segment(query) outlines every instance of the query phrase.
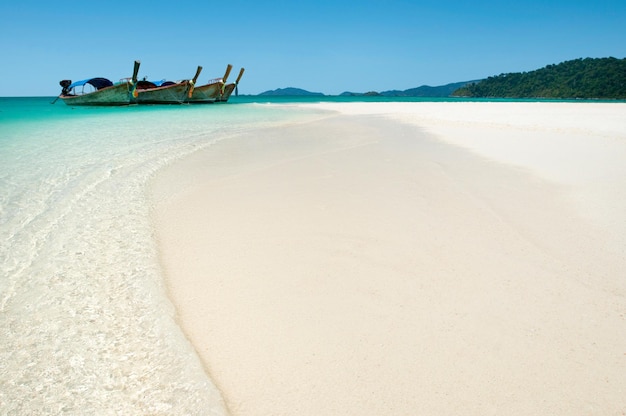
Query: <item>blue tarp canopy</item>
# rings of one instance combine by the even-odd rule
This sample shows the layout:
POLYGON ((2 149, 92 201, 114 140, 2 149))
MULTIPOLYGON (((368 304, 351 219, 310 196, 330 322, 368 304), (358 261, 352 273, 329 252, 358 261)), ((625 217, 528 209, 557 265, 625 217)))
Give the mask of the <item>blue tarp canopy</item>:
POLYGON ((175 84, 174 82, 170 81, 162 80, 154 81, 150 81, 143 79, 144 80, 139 80, 137 83, 137 87, 140 89, 145 89, 154 88, 158 87, 171 85, 175 84))
POLYGON ((83 86, 88 83, 98 90, 107 87, 114 85, 111 81, 105 78, 101 78, 94 78, 73 82, 68 88, 68 90, 78 86, 83 86))
POLYGON ((153 84, 157 87, 166 86, 175 84, 175 83, 171 81, 167 81, 164 79, 156 81, 146 81, 153 84))

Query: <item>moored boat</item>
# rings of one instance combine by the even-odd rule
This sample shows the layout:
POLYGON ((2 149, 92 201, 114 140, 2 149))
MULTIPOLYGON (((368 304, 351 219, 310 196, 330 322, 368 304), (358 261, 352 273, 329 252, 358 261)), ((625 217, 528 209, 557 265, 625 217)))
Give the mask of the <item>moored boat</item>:
POLYGON ((195 83, 203 67, 198 66, 196 74, 192 80, 185 80, 178 82, 164 81, 154 82, 143 80, 137 82, 137 93, 134 102, 141 104, 182 104, 193 92, 195 83))
POLYGON ((213 103, 218 100, 223 91, 225 83, 232 69, 232 65, 228 64, 224 77, 211 80, 206 84, 194 88, 191 95, 186 100, 186 102, 194 104, 199 103, 213 103))
POLYGON ((234 90, 237 96, 238 94, 238 84, 245 70, 244 68, 241 68, 238 76, 235 82, 233 83, 228 84, 224 85, 224 87, 222 93, 218 99, 217 101, 220 102, 227 102, 234 90))
POLYGON ((59 82, 62 87, 62 91, 58 98, 61 98, 67 105, 76 106, 115 106, 128 105, 132 101, 137 81, 137 75, 140 64, 139 60, 134 62, 133 78, 126 78, 115 84, 107 78, 97 77, 74 82, 70 80, 63 80, 59 82))

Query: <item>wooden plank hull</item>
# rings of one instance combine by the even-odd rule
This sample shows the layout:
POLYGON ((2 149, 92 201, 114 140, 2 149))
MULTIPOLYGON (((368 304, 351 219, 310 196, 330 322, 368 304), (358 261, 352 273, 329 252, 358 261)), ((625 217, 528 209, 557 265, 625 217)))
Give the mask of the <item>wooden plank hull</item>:
POLYGON ((137 96, 134 100, 135 103, 140 104, 180 104, 184 102, 187 97, 187 93, 190 86, 188 80, 177 84, 154 88, 146 89, 137 89, 137 96))
POLYGON ((240 80, 245 70, 244 68, 241 68, 238 76, 235 82, 225 85, 222 93, 218 100, 220 102, 227 102, 231 95, 233 91, 235 91, 240 80))
POLYGON ((222 102, 227 102, 229 98, 233 92, 236 86, 235 82, 224 86, 224 91, 218 99, 217 101, 222 102))
POLYGON ((127 105, 130 103, 131 91, 131 85, 128 83, 121 83, 89 93, 81 95, 61 95, 60 97, 67 105, 74 106, 118 106, 127 105))
POLYGON ((191 103, 212 103, 216 101, 219 97, 222 90, 223 82, 216 82, 196 87, 194 89, 191 97, 187 97, 186 102, 191 103))

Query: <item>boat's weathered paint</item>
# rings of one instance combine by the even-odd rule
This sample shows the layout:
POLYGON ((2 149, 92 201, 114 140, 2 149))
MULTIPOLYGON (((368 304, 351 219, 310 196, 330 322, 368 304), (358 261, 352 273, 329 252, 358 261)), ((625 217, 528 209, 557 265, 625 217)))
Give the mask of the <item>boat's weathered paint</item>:
POLYGON ((153 88, 143 89, 137 89, 137 96, 133 101, 134 103, 141 104, 180 104, 184 102, 187 96, 187 93, 191 85, 189 81, 183 81, 176 84, 153 88))
POLYGON ((194 103, 212 103, 216 101, 220 95, 222 91, 224 84, 222 80, 218 80, 201 86, 195 87, 192 93, 192 96, 187 98, 185 102, 194 103))
POLYGON ((222 93, 217 101, 222 102, 227 102, 230 97, 236 86, 235 83, 231 83, 225 85, 222 93))
POLYGON ((129 104, 132 91, 132 86, 130 82, 125 82, 108 87, 89 93, 81 95, 61 95, 60 97, 67 105, 74 106, 116 106, 127 105, 129 104))
POLYGON ((220 102, 227 102, 230 97, 231 96, 233 91, 237 88, 239 82, 245 70, 245 68, 241 68, 238 76, 235 82, 233 83, 227 84, 225 85, 222 93, 218 99, 217 101, 220 102))
POLYGON ((134 101, 139 104, 182 104, 193 95, 194 87, 202 69, 202 67, 198 65, 197 71, 193 79, 183 81, 173 84, 145 89, 138 87, 136 97, 134 101))
POLYGON ((206 84, 195 88, 192 94, 188 99, 187 102, 192 103, 213 103, 219 100, 223 93, 225 84, 232 69, 232 65, 228 63, 224 76, 220 79, 215 79, 210 81, 206 84))
POLYGON ((133 95, 137 81, 137 76, 140 64, 140 61, 134 61, 133 77, 117 84, 99 89, 90 93, 82 94, 70 94, 64 89, 62 93, 59 97, 68 105, 73 106, 117 106, 128 105, 134 99, 133 95))
POLYGON ((195 84, 203 67, 199 66, 193 80, 186 80, 176 83, 169 82, 164 85, 147 81, 137 81, 137 77, 140 61, 135 61, 133 77, 129 79, 123 79, 120 83, 112 85, 110 80, 103 78, 93 78, 72 84, 70 80, 64 80, 60 82, 63 89, 62 93, 56 98, 61 98, 67 105, 80 106, 118 106, 132 104, 167 104, 200 103, 227 102, 233 91, 235 91, 244 71, 242 67, 235 83, 225 84, 233 66, 228 64, 224 78, 212 80, 206 84, 196 87, 195 84), (75 85, 85 85, 88 83, 99 89, 89 93, 81 94, 74 91, 75 85))

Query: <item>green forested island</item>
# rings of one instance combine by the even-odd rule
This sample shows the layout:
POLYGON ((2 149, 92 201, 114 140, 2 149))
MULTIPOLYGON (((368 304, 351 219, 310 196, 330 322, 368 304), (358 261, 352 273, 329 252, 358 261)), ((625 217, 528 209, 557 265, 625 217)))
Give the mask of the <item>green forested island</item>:
POLYGON ((610 58, 591 58, 570 60, 554 65, 549 65, 544 68, 529 72, 503 74, 485 79, 475 83, 471 83, 454 91, 452 95, 460 97, 507 98, 547 98, 570 99, 626 99, 626 59, 610 58))

